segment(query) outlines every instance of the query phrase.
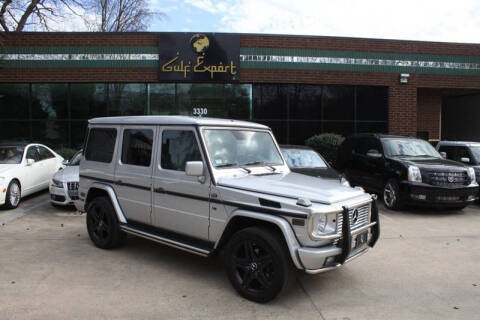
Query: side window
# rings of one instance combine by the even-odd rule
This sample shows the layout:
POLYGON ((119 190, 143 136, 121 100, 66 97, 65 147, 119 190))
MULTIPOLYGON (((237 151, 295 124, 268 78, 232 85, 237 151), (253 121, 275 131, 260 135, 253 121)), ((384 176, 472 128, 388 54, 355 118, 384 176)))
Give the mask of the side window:
POLYGON ((191 161, 202 161, 202 158, 194 132, 189 130, 164 130, 162 134, 161 164, 161 168, 179 171, 184 171, 186 162, 191 161))
POLYGON ((454 160, 456 157, 456 148, 451 146, 440 146, 439 148, 439 152, 445 152, 447 156, 447 160, 448 159, 454 160))
POLYGON ((152 149, 153 139, 153 130, 143 129, 125 129, 123 135, 123 140, 121 161, 125 164, 149 167, 151 162, 152 149))
POLYGON ((456 157, 455 161, 461 161, 461 158, 469 158, 471 161, 472 159, 472 158, 469 151, 466 147, 457 147, 456 157))
POLYGON ((40 157, 36 146, 30 146, 27 151, 26 155, 26 159, 32 159, 36 162, 40 160, 40 157))
POLYGON ((366 155, 367 151, 368 151, 367 138, 358 138, 354 140, 353 146, 353 150, 355 154, 366 155))
POLYGON ((40 146, 37 146, 40 159, 40 160, 51 159, 49 158, 54 158, 54 156, 49 150, 44 147, 40 146))
POLYGON ((85 159, 89 161, 94 161, 108 163, 112 161, 115 145, 117 133, 117 130, 112 128, 92 128, 89 133, 86 149, 85 155, 85 159))

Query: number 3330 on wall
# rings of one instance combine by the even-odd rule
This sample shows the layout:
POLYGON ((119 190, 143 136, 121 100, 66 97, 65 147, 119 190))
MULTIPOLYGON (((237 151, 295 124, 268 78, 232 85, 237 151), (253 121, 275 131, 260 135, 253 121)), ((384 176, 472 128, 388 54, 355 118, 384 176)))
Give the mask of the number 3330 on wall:
POLYGON ((205 116, 208 114, 208 109, 206 108, 193 108, 193 115, 196 116, 200 116, 198 117, 205 116))

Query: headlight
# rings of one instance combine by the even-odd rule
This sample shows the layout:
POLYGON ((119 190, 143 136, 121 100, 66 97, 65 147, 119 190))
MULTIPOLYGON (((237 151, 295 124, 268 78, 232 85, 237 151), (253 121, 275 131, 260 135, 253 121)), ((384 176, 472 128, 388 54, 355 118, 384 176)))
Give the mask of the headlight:
POLYGON ((52 179, 51 182, 52 185, 59 188, 63 188, 63 183, 61 181, 54 179, 52 179))
POLYGON ((317 213, 312 215, 309 228, 311 235, 311 236, 314 240, 317 237, 323 236, 327 234, 331 234, 335 232, 335 230, 336 226, 334 222, 330 223, 329 222, 329 218, 328 214, 322 213, 317 213))
POLYGON ((422 182, 422 178, 421 175, 420 170, 418 167, 414 166, 409 166, 408 169, 408 181, 422 182))
POLYGON ((473 167, 468 167, 467 172, 468 176, 470 180, 470 183, 475 183, 476 181, 475 172, 473 167))
POLYGON ((345 186, 346 187, 351 187, 351 186, 348 180, 343 176, 341 176, 340 181, 341 185, 345 186))

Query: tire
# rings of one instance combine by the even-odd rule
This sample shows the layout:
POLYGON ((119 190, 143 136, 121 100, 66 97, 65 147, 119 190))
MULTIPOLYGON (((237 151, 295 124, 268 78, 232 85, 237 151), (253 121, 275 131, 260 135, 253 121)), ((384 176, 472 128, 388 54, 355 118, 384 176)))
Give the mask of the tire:
POLYGON ((112 249, 121 246, 124 242, 126 235, 123 231, 120 230, 119 223, 110 200, 105 197, 96 197, 88 207, 86 220, 88 233, 91 240, 97 247, 104 249, 112 249))
POLYGON ((397 210, 401 209, 402 206, 400 198, 400 191, 399 186, 396 180, 392 179, 391 179, 385 184, 382 196, 383 200, 384 203, 387 208, 393 210, 397 210))
POLYGON ((226 271, 230 281, 235 289, 242 297, 255 302, 264 303, 272 300, 282 292, 287 287, 292 278, 292 263, 290 257, 283 240, 277 233, 266 228, 254 227, 249 227, 234 234, 228 243, 224 251, 226 271))
POLYGON ((20 202, 21 198, 21 190, 19 182, 16 180, 12 180, 9 184, 7 190, 5 198, 5 207, 8 209, 13 209, 17 208, 20 202))

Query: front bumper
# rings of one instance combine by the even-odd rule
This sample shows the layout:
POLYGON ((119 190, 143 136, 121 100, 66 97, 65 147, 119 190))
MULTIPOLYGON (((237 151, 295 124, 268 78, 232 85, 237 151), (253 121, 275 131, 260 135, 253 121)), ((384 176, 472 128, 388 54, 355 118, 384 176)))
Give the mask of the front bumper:
POLYGON ((476 200, 479 192, 479 187, 477 183, 469 186, 455 187, 448 187, 434 186, 423 183, 403 181, 400 185, 400 196, 403 203, 416 205, 435 206, 442 207, 466 205, 476 200))
POLYGON ((301 262, 305 269, 305 273, 314 274, 325 272, 337 268, 350 261, 367 252, 370 248, 374 246, 378 240, 380 231, 378 208, 375 200, 373 200, 370 220, 368 224, 351 231, 350 217, 348 209, 344 207, 343 214, 343 220, 341 240, 338 245, 332 245, 318 248, 302 247, 298 249, 298 255, 301 262), (357 240, 360 235, 365 232, 368 232, 367 241, 361 246, 354 248, 351 247, 357 240))
POLYGON ((65 187, 64 188, 60 188, 50 184, 49 188, 50 194, 50 202, 51 202, 58 205, 69 205, 73 204, 73 201, 68 194, 68 193, 65 187))

